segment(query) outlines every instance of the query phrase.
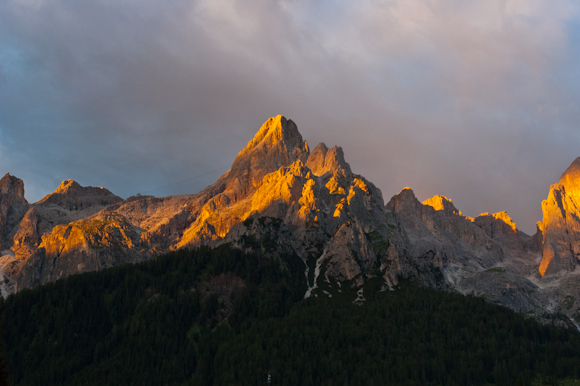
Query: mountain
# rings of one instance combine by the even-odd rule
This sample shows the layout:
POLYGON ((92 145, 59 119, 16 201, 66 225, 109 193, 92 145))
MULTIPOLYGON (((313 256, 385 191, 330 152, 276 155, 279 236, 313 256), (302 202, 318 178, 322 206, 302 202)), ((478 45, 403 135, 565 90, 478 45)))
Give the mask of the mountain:
POLYGON ((14 228, 21 221, 29 207, 28 201, 24 198, 24 185, 23 181, 7 173, 0 181, 0 250, 4 250, 8 249, 10 244, 9 237, 14 228))
POLYGON ((123 200, 104 188, 82 187, 72 180, 66 181, 53 193, 32 205, 24 200, 24 186, 21 180, 7 174, 0 182, 0 231, 2 247, 1 271, 6 278, 1 285, 3 295, 49 282, 74 274, 132 262, 144 261, 160 254, 181 248, 208 245, 212 247, 227 243, 242 250, 259 250, 263 257, 276 259, 279 254, 292 253, 302 258, 308 286, 305 297, 331 295, 345 286, 358 288, 370 280, 377 280, 383 289, 393 288, 402 277, 425 286, 484 296, 488 301, 538 316, 562 313, 572 322, 580 318, 576 275, 577 255, 580 251, 580 157, 576 160, 551 189, 547 200, 542 203, 543 219, 533 237, 521 232, 506 212, 482 214, 475 218, 466 217, 445 196, 436 196, 421 203, 410 188, 404 189, 385 204, 380 190, 362 176, 352 172, 341 148, 319 144, 311 151, 294 122, 281 115, 267 120, 236 157, 231 168, 213 184, 196 194, 166 197, 136 196, 123 200))
POLYGON ((361 176, 353 174, 340 147, 330 148, 321 143, 311 152, 292 121, 278 116, 268 120, 235 159, 230 170, 215 183, 197 194, 162 198, 134 197, 114 203, 98 212, 65 224, 59 224, 42 233, 42 241, 31 255, 24 258, 14 273, 18 289, 36 286, 72 274, 106 267, 129 261, 141 261, 157 254, 180 248, 206 244, 215 246, 225 242, 233 242, 241 248, 251 239, 262 240, 266 236, 276 240, 266 254, 290 250, 302 257, 314 288, 321 266, 340 282, 351 281, 359 285, 368 277, 385 274, 396 282, 396 276, 385 269, 397 255, 398 233, 388 226, 390 215, 385 209, 381 191, 361 176), (369 239, 368 234, 373 234, 374 240, 369 239), (393 244, 387 255, 389 243, 393 244))
POLYGON ((38 261, 38 256, 47 253, 56 252, 50 249, 55 246, 49 235, 62 229, 68 229, 67 224, 82 220, 95 214, 107 207, 123 200, 106 189, 99 187, 82 187, 73 180, 64 181, 55 191, 36 203, 31 205, 24 199, 24 186, 23 181, 8 174, 0 182, 0 208, 3 208, 1 221, 0 234, 2 238, 2 251, 0 259, 0 272, 4 278, 0 286, 3 295, 13 292, 15 280, 25 266, 31 266, 38 261))
POLYGON ((540 266, 539 271, 542 276, 557 273, 563 270, 570 272, 574 270, 577 265, 580 253, 580 158, 579 156, 561 176, 558 183, 551 186, 547 200, 542 201, 543 221, 538 225, 543 232, 543 256, 540 266))

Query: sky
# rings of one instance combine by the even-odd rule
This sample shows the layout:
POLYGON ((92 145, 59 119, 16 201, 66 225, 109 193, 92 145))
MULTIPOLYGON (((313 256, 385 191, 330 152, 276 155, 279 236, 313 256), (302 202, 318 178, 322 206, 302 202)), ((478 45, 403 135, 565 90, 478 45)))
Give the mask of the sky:
POLYGON ((420 201, 438 194, 447 196, 467 216, 506 210, 522 230, 532 235, 542 217, 541 201, 546 199, 550 187, 580 153, 580 2, 572 0, 316 0, 0 0, 0 174, 10 173, 24 180, 27 201, 35 202, 56 189, 62 180, 73 179, 85 186, 103 186, 124 198, 138 193, 159 196, 194 193, 217 180, 268 117, 281 114, 294 121, 312 149, 320 142, 341 146, 354 172, 362 175, 382 190, 385 202, 405 187, 411 187, 420 201))

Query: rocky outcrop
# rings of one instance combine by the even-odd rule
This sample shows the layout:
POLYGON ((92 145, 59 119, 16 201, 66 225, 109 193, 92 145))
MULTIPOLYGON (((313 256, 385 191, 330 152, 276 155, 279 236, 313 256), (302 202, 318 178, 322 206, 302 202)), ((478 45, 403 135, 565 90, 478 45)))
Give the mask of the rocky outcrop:
POLYGON ((7 173, 0 181, 0 252, 11 248, 10 235, 14 228, 22 219, 30 206, 24 196, 24 185, 23 181, 7 173))
POLYGON ((448 270, 448 281, 455 284, 460 278, 455 271, 449 271, 450 267, 458 267, 462 273, 474 267, 479 269, 491 267, 503 261, 504 257, 501 250, 485 233, 482 229, 474 224, 457 210, 450 201, 441 196, 428 200, 423 204, 417 200, 411 189, 406 188, 391 199, 387 205, 387 209, 393 211, 397 216, 400 228, 404 232, 407 242, 406 249, 411 257, 428 256, 435 265, 448 270), (438 205, 432 206, 435 201, 438 205))
MULTIPOLYGON (((245 196, 251 193, 258 187, 264 176, 277 170, 283 166, 289 166, 297 160, 305 162, 309 154, 308 146, 298 131, 296 123, 279 115, 267 120, 246 147, 239 152, 232 165, 230 172, 223 176, 214 186, 218 189, 231 190, 241 196, 245 196)), ((236 200, 235 196, 230 198, 236 200)))
MULTIPOLYGON (((6 275, 4 291, 8 293, 14 290, 15 279, 19 278, 21 283, 27 282, 27 285, 21 284, 20 288, 34 286, 38 282, 24 280, 27 275, 22 271, 25 267, 34 265, 38 267, 43 265, 38 263, 38 256, 42 256, 43 241, 49 239, 52 234, 59 231, 55 227, 64 224, 69 224, 90 217, 110 205, 121 202, 123 200, 106 189, 99 187, 83 187, 71 179, 63 182, 55 191, 34 204, 25 206, 25 210, 18 223, 10 229, 7 235, 7 246, 9 250, 2 259, 0 266, 6 275)), ((73 243, 67 248, 71 251, 79 246, 73 243)), ((74 272, 69 269, 62 272, 74 272)))
POLYGON ((520 234, 515 223, 507 213, 504 211, 492 214, 486 213, 481 214, 474 219, 474 224, 482 228, 487 235, 505 248, 510 248, 518 250, 525 250, 523 241, 520 238, 520 234))
POLYGON ((437 195, 425 201, 421 204, 430 206, 436 211, 443 211, 443 213, 451 214, 455 214, 461 216, 462 214, 454 205, 451 199, 441 195, 437 195))
POLYGON ((331 173, 339 177, 345 177, 352 174, 350 166, 345 160, 343 151, 341 147, 336 146, 330 149, 323 143, 321 143, 312 151, 307 160, 306 165, 312 172, 315 176, 321 176, 327 173, 331 173))
POLYGON ((17 265, 19 260, 11 249, 13 243, 11 235, 15 232, 15 228, 25 215, 30 205, 24 197, 24 185, 23 181, 7 173, 0 181, 0 296, 6 296, 13 292, 13 282, 12 268, 17 265))
POLYGON ((552 185, 547 199, 542 202, 543 219, 540 228, 543 233, 543 255, 539 270, 541 276, 555 274, 564 271, 571 272, 577 267, 580 254, 580 156, 569 167, 560 178, 559 183, 552 185))
POLYGON ((28 208, 25 215, 10 235, 12 243, 11 249, 17 257, 25 258, 38 248, 44 236, 50 234, 54 227, 60 224, 67 224, 93 215, 110 205, 121 202, 123 200, 106 189, 99 187, 83 187, 71 179, 63 182, 56 190, 28 208))
POLYGON ((17 282, 16 289, 27 288, 53 281, 71 274, 98 270, 124 263, 134 263, 144 260, 147 256, 139 252, 141 246, 139 229, 126 222, 123 217, 103 214, 64 225, 57 225, 48 236, 44 236, 38 249, 28 260, 16 276, 17 282))
POLYGON ((411 189, 406 188, 397 195, 387 204, 387 208, 395 213, 406 241, 405 251, 410 262, 429 262, 426 266, 440 269, 446 283, 463 293, 483 294, 494 302, 526 313, 542 306, 538 299, 529 296, 536 287, 527 277, 533 270, 537 260, 534 254, 526 249, 520 237, 527 240, 525 235, 520 236, 517 226, 504 211, 492 215, 485 213, 474 219, 463 216, 450 200, 443 196, 436 196, 421 203, 416 198, 411 189))

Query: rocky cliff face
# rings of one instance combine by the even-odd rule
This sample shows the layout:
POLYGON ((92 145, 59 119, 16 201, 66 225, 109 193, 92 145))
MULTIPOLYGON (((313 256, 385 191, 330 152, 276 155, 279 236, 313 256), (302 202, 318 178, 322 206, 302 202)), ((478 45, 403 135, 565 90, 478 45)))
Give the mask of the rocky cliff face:
POLYGON ((0 260, 0 272, 3 276, 0 288, 4 294, 14 291, 15 278, 22 276, 21 271, 31 257, 35 255, 44 248, 42 245, 43 239, 48 237, 57 225, 70 223, 93 215, 110 205, 123 201, 120 197, 114 195, 106 189, 98 187, 82 187, 77 183, 71 180, 64 181, 56 190, 35 204, 29 205, 24 198, 24 185, 20 179, 7 175, 0 183, 5 194, 2 198, 2 203, 7 204, 6 216, 9 220, 0 229, 4 229, 3 250, 0 260))
POLYGON ((565 271, 571 272, 576 268, 580 254, 580 156, 570 166, 560 178, 559 183, 552 185, 547 199, 542 202, 543 219, 540 228, 543 233, 543 257, 538 272, 543 276, 565 271))
POLYGON ((11 275, 5 272, 15 265, 18 259, 10 249, 12 245, 11 239, 15 228, 25 215, 30 205, 24 197, 24 185, 23 181, 7 173, 0 181, 0 296, 6 296, 13 291, 13 280, 11 275))
POLYGON ((126 222, 119 216, 100 214, 87 219, 79 220, 69 224, 56 225, 47 236, 43 237, 38 249, 30 256, 17 274, 17 282, 20 288, 25 287, 29 283, 35 285, 43 284, 60 279, 74 273, 93 271, 125 263, 134 263, 144 260, 145 256, 138 251, 141 245, 139 229, 126 222))
POLYGON ((532 247, 526 247, 530 242, 530 237, 517 230, 517 226, 505 212, 493 214, 484 213, 474 219, 463 216, 450 200, 443 196, 437 196, 420 203, 410 189, 406 188, 392 199, 386 206, 397 215, 401 230, 405 235, 406 242, 405 250, 411 260, 429 260, 429 265, 439 268, 450 287, 465 293, 472 293, 485 296, 488 300, 522 312, 537 311, 542 312, 543 303, 532 294, 538 287, 526 277, 533 274, 540 253, 532 247))
POLYGON ((29 205, 24 196, 24 185, 23 181, 7 173, 0 181, 0 252, 10 248, 9 237, 14 228, 22 219, 28 209, 29 205))
POLYGON ((482 214, 474 219, 463 216, 450 199, 439 195, 420 203, 411 189, 405 188, 385 205, 380 190, 362 176, 353 173, 340 147, 329 148, 322 142, 311 151, 294 123, 281 116, 268 119, 235 159, 230 170, 198 194, 159 198, 138 196, 123 200, 104 188, 82 187, 72 180, 64 181, 55 192, 31 206, 25 201, 22 181, 7 174, 0 182, 0 241, 4 250, 1 267, 5 280, 0 286, 3 294, 48 282, 76 273, 100 269, 126 262, 138 262, 178 248, 231 243, 239 248, 258 250, 266 258, 275 258, 282 253, 294 253, 302 258, 309 288, 305 296, 323 296, 347 287, 358 288, 371 278, 382 281, 385 289, 396 285, 402 277, 425 285, 481 295, 493 302, 529 313, 561 312, 580 321, 575 268, 580 246, 580 223, 578 211, 580 188, 580 158, 563 174, 558 184, 552 186, 548 199, 543 203, 544 219, 534 237, 523 234, 506 212, 482 214))

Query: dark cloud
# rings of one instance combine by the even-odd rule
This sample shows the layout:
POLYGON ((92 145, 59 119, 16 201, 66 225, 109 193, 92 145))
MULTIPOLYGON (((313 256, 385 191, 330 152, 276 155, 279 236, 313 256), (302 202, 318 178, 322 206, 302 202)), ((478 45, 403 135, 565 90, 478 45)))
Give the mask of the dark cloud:
POLYGON ((578 6, 574 2, 522 1, 406 1, 309 2, 301 0, 198 0, 137 1, 7 0, 0 4, 0 168, 25 180, 28 200, 35 201, 56 188, 61 180, 72 178, 84 185, 101 185, 124 197, 138 193, 164 195, 196 192, 210 183, 229 167, 235 156, 268 117, 281 113, 294 120, 312 147, 319 141, 341 145, 355 172, 363 174, 382 189, 386 200, 408 185, 422 200, 441 193, 453 199, 457 207, 468 215, 506 210, 523 230, 532 233, 541 215, 540 203, 559 176, 579 153, 577 123, 580 119, 578 62, 579 50, 578 6))

